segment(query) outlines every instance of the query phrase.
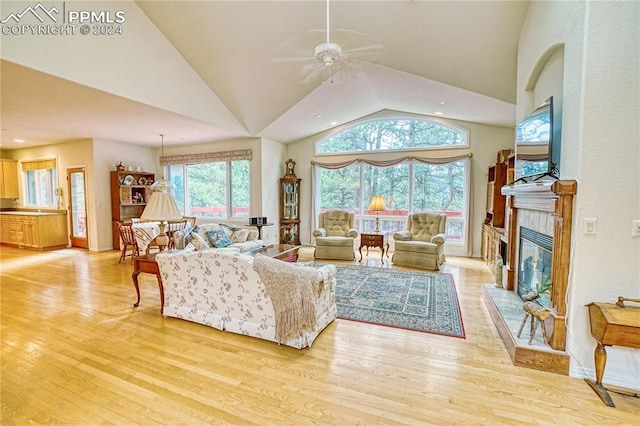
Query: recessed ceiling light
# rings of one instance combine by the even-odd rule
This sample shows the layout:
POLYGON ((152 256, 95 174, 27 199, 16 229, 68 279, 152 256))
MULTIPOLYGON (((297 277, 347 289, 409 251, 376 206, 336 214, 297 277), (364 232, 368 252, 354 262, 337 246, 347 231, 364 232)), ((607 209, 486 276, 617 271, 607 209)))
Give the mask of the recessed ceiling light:
POLYGON ((435 115, 443 115, 443 112, 439 111, 437 111, 436 110, 435 115))
POLYGON ((316 118, 321 118, 322 116, 322 114, 318 114, 317 113, 316 118))
POLYGON ((442 105, 445 105, 447 103, 444 101, 440 101, 441 106, 442 105))
POLYGON ((334 126, 338 124, 338 122, 336 121, 334 121, 330 123, 332 127, 333 126, 334 126))
POLYGON ((14 142, 19 143, 21 143, 26 142, 22 139, 14 139, 14 142))

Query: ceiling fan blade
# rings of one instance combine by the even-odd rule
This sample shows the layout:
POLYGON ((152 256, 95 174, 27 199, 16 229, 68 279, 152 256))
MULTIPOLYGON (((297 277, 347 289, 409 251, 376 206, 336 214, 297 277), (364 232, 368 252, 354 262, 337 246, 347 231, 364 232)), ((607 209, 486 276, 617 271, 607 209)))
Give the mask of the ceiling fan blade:
POLYGON ((316 58, 312 56, 307 56, 309 57, 286 57, 272 58, 272 62, 277 63, 294 63, 292 64, 300 63, 313 62, 318 60, 316 58))
POLYGON ((351 59, 356 59, 370 62, 374 62, 380 59, 384 52, 384 46, 381 44, 372 44, 372 45, 357 47, 349 49, 343 49, 343 54, 346 58, 351 59))

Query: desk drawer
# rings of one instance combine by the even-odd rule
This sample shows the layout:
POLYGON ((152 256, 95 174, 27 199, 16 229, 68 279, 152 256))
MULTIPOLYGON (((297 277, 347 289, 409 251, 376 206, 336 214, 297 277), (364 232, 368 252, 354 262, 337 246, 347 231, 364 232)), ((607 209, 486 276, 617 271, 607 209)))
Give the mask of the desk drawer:
POLYGON ((375 245, 382 246, 383 244, 383 236, 366 235, 362 237, 362 243, 368 245, 375 245))

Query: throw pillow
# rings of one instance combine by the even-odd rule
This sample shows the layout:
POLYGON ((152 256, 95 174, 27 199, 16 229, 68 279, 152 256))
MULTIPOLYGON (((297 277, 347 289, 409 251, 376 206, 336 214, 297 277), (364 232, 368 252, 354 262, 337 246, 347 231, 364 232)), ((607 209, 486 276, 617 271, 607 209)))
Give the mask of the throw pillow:
POLYGON ((213 246, 219 248, 224 248, 234 243, 227 235, 223 230, 212 230, 207 232, 207 236, 209 240, 213 246))
POLYGON ((209 246, 205 240, 198 234, 194 232, 193 232, 184 241, 188 244, 192 244, 194 247, 196 251, 204 250, 209 248, 209 246))
POLYGON ((259 234, 257 230, 249 230, 249 232, 246 241, 253 241, 258 239, 258 236, 259 234))
POLYGON ((247 238, 249 234, 249 230, 247 229, 237 229, 239 230, 234 230, 233 234, 231 235, 231 239, 233 243, 243 243, 247 241, 247 238))
POLYGON ((243 229, 243 228, 236 225, 224 223, 220 223, 219 225, 228 229, 231 231, 234 231, 243 229))

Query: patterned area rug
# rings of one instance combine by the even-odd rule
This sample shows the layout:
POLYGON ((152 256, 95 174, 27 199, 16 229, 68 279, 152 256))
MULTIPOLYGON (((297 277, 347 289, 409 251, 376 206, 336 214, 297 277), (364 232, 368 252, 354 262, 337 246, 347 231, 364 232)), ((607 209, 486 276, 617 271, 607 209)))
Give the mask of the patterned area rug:
POLYGON ((465 338, 465 333, 453 276, 445 273, 409 271, 337 264, 337 280, 336 301, 339 318, 456 337, 465 338))

